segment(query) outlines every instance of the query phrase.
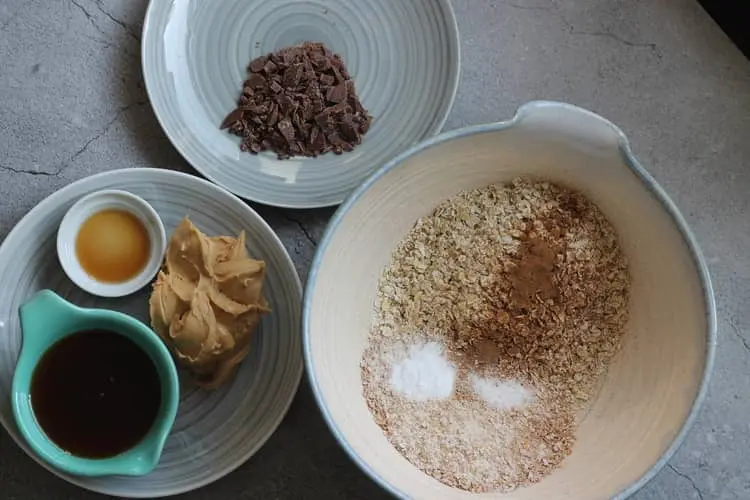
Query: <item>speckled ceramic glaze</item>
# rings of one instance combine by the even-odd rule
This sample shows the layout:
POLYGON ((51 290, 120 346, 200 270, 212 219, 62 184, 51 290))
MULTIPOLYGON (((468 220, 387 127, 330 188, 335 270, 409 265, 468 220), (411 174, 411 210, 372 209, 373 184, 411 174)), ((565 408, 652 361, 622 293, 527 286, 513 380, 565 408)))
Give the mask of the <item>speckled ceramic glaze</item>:
POLYGON ((162 0, 150 2, 144 26, 142 46, 143 69, 149 97, 161 125, 177 149, 204 176, 242 197, 271 205, 299 208, 337 205, 370 174, 404 150, 440 131, 452 105, 459 78, 459 41, 456 21, 448 0, 162 0), (278 161, 272 152, 255 156, 239 151, 239 138, 219 129, 222 120, 236 105, 249 62, 258 56, 307 41, 320 41, 342 56, 354 79, 361 102, 376 119, 361 145, 348 154, 278 161))
POLYGON ((264 291, 273 311, 264 317, 253 339, 250 353, 231 382, 216 391, 201 390, 189 384, 189 377, 181 374, 180 402, 177 416, 157 467, 150 474, 140 477, 117 477, 83 478, 55 472, 66 480, 88 489, 120 497, 155 497, 181 493, 208 484, 233 470, 255 453, 275 430, 286 412, 296 392, 302 371, 300 324, 301 285, 292 263, 282 244, 269 226, 241 200, 211 183, 186 174, 154 169, 127 169, 96 175, 71 184, 42 201, 21 220, 0 246, 0 420, 8 432, 27 453, 39 460, 22 439, 14 422, 11 405, 11 382, 22 341, 18 309, 41 289, 50 289, 73 304, 85 307, 101 307, 123 312, 148 323, 148 302, 150 287, 123 298, 107 299, 90 295, 75 286, 64 273, 56 256, 56 231, 65 213, 81 197, 102 189, 124 190, 141 197, 155 209, 169 234, 186 215, 200 230, 210 235, 236 235, 242 230, 246 230, 248 254, 267 263, 267 274, 264 291))
POLYGON ((456 130, 428 141, 399 156, 366 181, 335 214, 319 247, 309 275, 303 317, 306 364, 314 392, 332 431, 357 464, 387 490, 400 498, 429 499, 593 500, 628 497, 657 473, 682 442, 704 399, 714 357, 716 337, 716 309, 709 275, 696 241, 674 204, 632 155, 625 135, 614 124, 588 111, 563 103, 535 102, 523 106, 511 121, 456 130), (421 472, 396 451, 373 419, 361 394, 360 359, 366 345, 379 278, 394 249, 421 216, 428 215, 440 202, 464 190, 510 181, 519 175, 544 178, 578 190, 596 203, 614 226, 629 264, 632 281, 628 321, 622 349, 613 361, 597 395, 582 414, 573 451, 560 468, 535 485, 506 494, 474 494, 449 487, 421 472))

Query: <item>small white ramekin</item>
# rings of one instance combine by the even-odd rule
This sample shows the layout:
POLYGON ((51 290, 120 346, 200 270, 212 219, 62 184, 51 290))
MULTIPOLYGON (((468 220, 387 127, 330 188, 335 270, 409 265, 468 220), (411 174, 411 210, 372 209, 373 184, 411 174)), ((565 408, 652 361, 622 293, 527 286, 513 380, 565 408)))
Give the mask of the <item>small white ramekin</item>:
POLYGON ((119 190, 101 190, 82 197, 70 208, 62 220, 57 232, 57 252, 60 263, 65 273, 78 287, 91 294, 102 297, 121 297, 131 294, 149 284, 160 268, 164 257, 167 241, 165 230, 162 221, 151 205, 141 198, 128 192, 119 190), (131 279, 120 283, 109 283, 97 281, 83 269, 76 255, 76 238, 83 223, 96 213, 110 209, 126 211, 137 217, 147 230, 150 241, 150 257, 140 273, 131 279))

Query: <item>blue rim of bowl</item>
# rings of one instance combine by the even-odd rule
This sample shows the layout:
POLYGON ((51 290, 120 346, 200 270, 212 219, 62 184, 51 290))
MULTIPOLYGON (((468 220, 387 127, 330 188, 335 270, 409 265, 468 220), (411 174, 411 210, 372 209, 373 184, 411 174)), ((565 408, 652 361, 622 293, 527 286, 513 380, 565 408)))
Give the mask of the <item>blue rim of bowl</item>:
POLYGON ((702 285, 707 327, 706 360, 699 389, 688 415, 671 444, 658 460, 636 481, 613 496, 613 500, 624 500, 637 492, 656 476, 666 465, 683 443, 694 423, 706 398, 710 377, 713 370, 717 340, 717 316, 713 287, 705 260, 693 232, 677 207, 664 190, 632 154, 627 135, 612 122, 588 110, 567 103, 540 100, 528 102, 520 107, 510 120, 467 127, 440 134, 417 145, 404 152, 386 164, 373 174, 349 196, 333 215, 319 244, 310 269, 303 299, 303 346, 306 371, 317 403, 326 422, 338 442, 356 465, 382 488, 395 497, 405 499, 410 498, 379 476, 349 445, 345 437, 332 418, 325 404, 312 365, 309 330, 310 326, 311 298, 314 292, 320 265, 329 243, 349 209, 378 181, 386 174, 401 165, 409 158, 436 145, 475 134, 501 131, 517 125, 530 109, 546 107, 561 107, 577 111, 600 120, 613 130, 618 138, 619 148, 626 164, 661 204, 679 230, 696 266, 702 285))
MULTIPOLYGON (((455 44, 456 58, 456 69, 453 83, 444 113, 431 129, 427 131, 423 140, 428 140, 437 136, 442 130, 453 108, 461 78, 462 68, 461 45, 459 29, 455 12, 450 0, 434 0, 445 9, 446 19, 450 33, 449 44, 455 44)), ((228 191, 239 198, 274 207, 289 209, 308 209, 323 208, 337 205, 337 202, 328 203, 296 204, 274 203, 267 199, 247 198, 234 192, 230 187, 219 182, 212 176, 207 174, 182 152, 181 148, 173 141, 170 133, 164 124, 161 116, 153 101, 148 83, 148 78, 144 75, 145 88, 151 108, 161 128, 173 146, 195 171, 206 179, 228 191)), ((141 68, 147 68, 146 61, 147 52, 145 48, 146 40, 146 29, 150 22, 152 11, 158 2, 149 1, 144 18, 141 42, 141 68)), ((371 175, 377 175, 377 170, 371 175)), ((342 199, 341 203, 347 201, 342 199)), ((397 158, 404 153, 400 153, 397 158)), ((353 193, 359 191, 355 189, 353 193)))

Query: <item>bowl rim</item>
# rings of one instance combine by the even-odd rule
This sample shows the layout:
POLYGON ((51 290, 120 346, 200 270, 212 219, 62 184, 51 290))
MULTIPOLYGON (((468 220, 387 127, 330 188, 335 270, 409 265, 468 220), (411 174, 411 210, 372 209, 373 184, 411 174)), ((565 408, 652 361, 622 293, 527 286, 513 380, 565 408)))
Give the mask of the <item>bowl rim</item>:
MULTIPOLYGON (((160 127, 173 147, 178 151, 181 156, 199 175, 243 200, 284 209, 311 209, 331 207, 344 203, 362 184, 350 192, 348 196, 341 199, 322 202, 280 202, 268 197, 254 196, 247 196, 210 173, 193 154, 188 154, 181 142, 175 139, 176 131, 172 128, 166 127, 165 111, 156 104, 154 97, 155 85, 151 84, 151 71, 148 70, 149 53, 146 49, 152 35, 148 29, 152 23, 153 13, 162 4, 158 2, 149 2, 144 18, 140 47, 141 51, 140 60, 144 75, 143 79, 148 101, 160 127)), ((431 139, 439 135, 443 129, 450 115, 456 100, 458 89, 462 79, 462 45, 458 21, 451 0, 433 0, 444 9, 449 37, 448 43, 455 46, 455 61, 451 61, 455 66, 455 70, 451 76, 452 84, 448 89, 449 94, 446 99, 445 108, 435 121, 431 128, 425 132, 422 141, 431 139)), ((397 158, 415 146, 411 146, 394 156, 397 158)), ((371 175, 375 174, 381 169, 377 168, 371 175)), ((363 183, 368 177, 362 177, 363 183)))
POLYGON ((618 147, 626 164, 660 203, 678 229, 690 253, 701 282, 706 313, 707 334, 706 339, 706 359, 698 392, 679 431, 661 457, 637 480, 614 495, 612 500, 624 500, 640 490, 664 468, 680 447, 694 424, 706 398, 709 384, 714 365, 717 340, 717 314, 713 287, 707 265, 696 238, 682 214, 666 192, 640 163, 632 152, 627 136, 618 126, 592 111, 567 103, 545 100, 535 100, 521 105, 511 119, 497 122, 470 126, 442 133, 410 148, 387 163, 375 172, 351 194, 333 215, 319 243, 309 272, 303 300, 302 323, 305 369, 316 401, 324 419, 337 441, 357 466, 382 488, 395 497, 405 499, 407 495, 383 479, 353 450, 331 416, 325 404, 315 372, 312 367, 310 328, 311 304, 322 259, 333 236, 349 210, 370 187, 386 174, 401 165, 409 158, 431 147, 457 139, 477 134, 502 131, 518 125, 526 114, 535 109, 548 108, 562 108, 597 119, 608 127, 617 137, 618 147))

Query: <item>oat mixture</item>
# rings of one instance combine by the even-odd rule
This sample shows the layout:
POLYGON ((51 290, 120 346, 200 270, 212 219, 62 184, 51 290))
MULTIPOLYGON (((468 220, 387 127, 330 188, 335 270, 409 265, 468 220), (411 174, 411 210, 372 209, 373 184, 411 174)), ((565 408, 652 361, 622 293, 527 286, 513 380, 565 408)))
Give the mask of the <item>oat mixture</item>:
POLYGON ((375 318, 361 365, 363 392, 373 416, 395 448, 421 470, 448 485, 475 492, 506 491, 541 480, 570 454, 575 437, 576 417, 594 393, 600 376, 620 347, 627 316, 629 274, 613 228, 595 205, 578 193, 547 182, 518 179, 506 185, 495 185, 460 194, 438 206, 432 214, 419 220, 395 251, 380 280, 375 318), (453 392, 449 398, 412 401, 394 390, 390 382, 392 368, 413 345, 439 341, 457 370, 453 392), (473 391, 470 379, 477 376, 516 381, 534 393, 534 400, 525 405, 505 410, 493 408, 473 391))

